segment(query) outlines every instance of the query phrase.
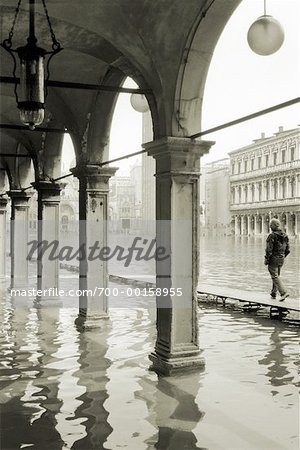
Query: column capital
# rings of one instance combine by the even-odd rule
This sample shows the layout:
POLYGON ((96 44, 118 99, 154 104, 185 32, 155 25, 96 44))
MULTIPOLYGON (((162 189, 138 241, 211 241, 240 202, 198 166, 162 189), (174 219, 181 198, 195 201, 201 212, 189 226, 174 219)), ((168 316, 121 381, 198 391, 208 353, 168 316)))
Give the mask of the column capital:
POLYGON ((12 189, 6 192, 6 193, 12 200, 17 199, 23 199, 27 201, 28 201, 32 194, 32 192, 30 191, 25 192, 24 190, 20 189, 12 189))
POLYGON ((165 137, 142 145, 147 151, 149 156, 153 156, 159 164, 156 174, 168 173, 177 174, 191 174, 200 172, 200 159, 204 154, 208 153, 211 147, 216 142, 212 141, 193 140, 189 138, 169 137, 165 137))
POLYGON ((109 179, 110 177, 114 176, 118 168, 114 167, 97 165, 98 164, 80 164, 75 167, 70 169, 71 172, 75 177, 80 178, 88 178, 93 177, 97 178, 106 177, 109 179))
POLYGON ((63 183, 56 183, 51 181, 45 180, 39 180, 30 184, 42 195, 43 198, 53 197, 56 197, 60 195, 60 192, 64 185, 63 183))
POLYGON ((83 182, 87 184, 87 190, 96 191, 102 191, 108 189, 108 183, 110 178, 115 175, 118 168, 114 167, 110 167, 108 166, 104 167, 97 165, 88 164, 86 165, 78 165, 70 170, 72 174, 80 180, 80 182, 83 182))
POLYGON ((13 207, 16 208, 27 208, 29 207, 28 202, 32 195, 32 192, 26 192, 20 189, 16 189, 8 191, 7 190, 7 194, 10 198, 12 202, 13 207))
POLYGON ((6 198, 2 197, 0 197, 0 210, 5 210, 7 205, 8 201, 6 198))

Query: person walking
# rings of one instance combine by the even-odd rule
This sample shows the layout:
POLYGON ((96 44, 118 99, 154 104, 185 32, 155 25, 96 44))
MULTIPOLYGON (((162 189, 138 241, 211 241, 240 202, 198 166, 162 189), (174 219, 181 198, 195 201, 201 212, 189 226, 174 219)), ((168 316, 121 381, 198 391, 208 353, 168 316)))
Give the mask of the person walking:
POLYGON ((270 222, 270 228, 272 232, 268 236, 266 242, 265 263, 268 267, 269 272, 272 280, 272 288, 270 296, 275 299, 278 290, 281 296, 279 301, 284 301, 289 295, 286 291, 281 280, 280 275, 281 269, 283 265, 285 257, 290 253, 289 243, 289 239, 287 235, 281 230, 281 225, 279 219, 273 218, 270 222))

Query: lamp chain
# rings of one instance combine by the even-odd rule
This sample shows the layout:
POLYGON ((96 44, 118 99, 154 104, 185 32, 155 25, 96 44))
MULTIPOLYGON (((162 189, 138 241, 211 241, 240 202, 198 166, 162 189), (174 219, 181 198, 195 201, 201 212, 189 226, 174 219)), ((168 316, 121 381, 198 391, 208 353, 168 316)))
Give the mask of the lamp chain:
POLYGON ((9 32, 9 36, 7 40, 5 40, 5 43, 8 48, 10 48, 12 45, 12 40, 14 32, 14 28, 16 23, 17 17, 19 13, 21 2, 23 0, 18 0, 18 3, 15 10, 15 13, 13 21, 12 26, 9 32))
POLYGON ((59 42, 57 40, 54 32, 52 27, 48 11, 45 1, 46 0, 42 0, 46 17, 50 31, 51 36, 53 44, 52 45, 52 49, 55 50, 59 50, 61 46, 59 42))

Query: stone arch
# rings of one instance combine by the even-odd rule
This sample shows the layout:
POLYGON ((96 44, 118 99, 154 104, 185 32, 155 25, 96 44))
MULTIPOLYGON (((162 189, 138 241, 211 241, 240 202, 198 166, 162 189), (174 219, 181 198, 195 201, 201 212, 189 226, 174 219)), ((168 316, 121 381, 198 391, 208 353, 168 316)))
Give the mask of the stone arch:
POLYGON ((236 8, 242 0, 223 0, 216 2, 211 2, 207 7, 207 3, 197 16, 191 29, 182 54, 181 64, 178 73, 177 83, 174 103, 174 113, 172 123, 172 131, 174 135, 188 136, 200 131, 202 110, 202 105, 206 79, 213 52, 219 38, 227 22, 236 8))

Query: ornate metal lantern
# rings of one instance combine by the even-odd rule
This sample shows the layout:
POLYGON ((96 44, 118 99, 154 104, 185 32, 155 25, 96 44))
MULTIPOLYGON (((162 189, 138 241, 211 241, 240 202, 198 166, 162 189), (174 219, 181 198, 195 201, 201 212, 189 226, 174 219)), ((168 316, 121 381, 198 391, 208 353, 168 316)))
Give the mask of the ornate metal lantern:
POLYGON ((12 46, 12 40, 16 21, 22 0, 18 0, 13 23, 8 38, 4 40, 1 46, 10 53, 14 62, 13 75, 16 79, 15 92, 18 109, 20 110, 20 120, 31 129, 42 123, 44 119, 45 99, 46 94, 45 85, 45 73, 44 66, 45 58, 48 54, 47 69, 47 80, 49 77, 49 64, 52 57, 62 49, 60 44, 57 40, 53 31, 45 2, 45 0, 42 0, 52 40, 52 51, 47 51, 42 48, 37 46, 37 40, 35 34, 35 0, 29 0, 29 34, 26 45, 13 49, 12 46), (15 54, 17 54, 19 58, 20 88, 18 93, 17 84, 16 72, 17 64, 15 54))

